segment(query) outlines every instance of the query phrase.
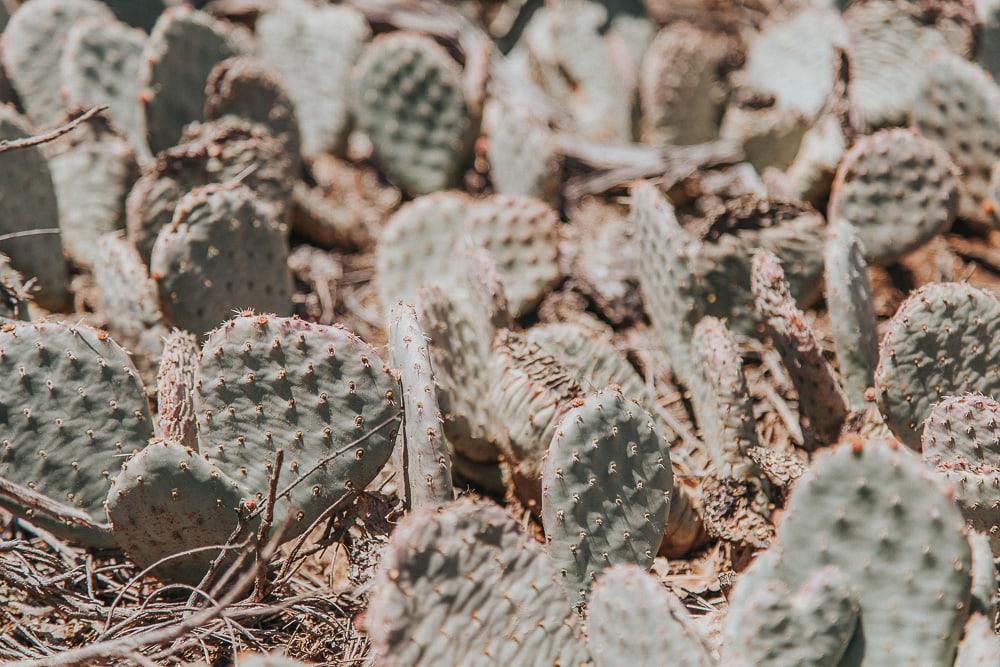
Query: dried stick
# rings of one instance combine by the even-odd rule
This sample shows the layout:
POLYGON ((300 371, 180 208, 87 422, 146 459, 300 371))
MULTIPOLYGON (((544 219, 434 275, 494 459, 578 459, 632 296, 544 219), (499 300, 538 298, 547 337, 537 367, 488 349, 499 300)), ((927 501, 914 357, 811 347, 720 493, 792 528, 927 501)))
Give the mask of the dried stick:
POLYGON ((100 105, 92 108, 76 118, 59 127, 44 133, 14 140, 6 140, 0 141, 0 153, 34 146, 53 141, 70 132, 83 123, 89 120, 99 113, 108 110, 108 105, 100 105))
POLYGON ((8 497, 16 503, 23 506, 42 513, 56 520, 65 521, 88 528, 104 532, 110 532, 111 528, 109 524, 95 522, 91 516, 85 512, 76 508, 51 499, 33 490, 0 477, 0 496, 8 497))
POLYGON ((261 545, 266 543, 271 525, 273 520, 276 497, 277 485, 284 457, 283 449, 279 448, 275 451, 274 466, 269 480, 268 495, 264 517, 259 527, 255 549, 258 574, 251 601, 258 602, 262 601, 267 592, 267 562, 262 562, 261 545))

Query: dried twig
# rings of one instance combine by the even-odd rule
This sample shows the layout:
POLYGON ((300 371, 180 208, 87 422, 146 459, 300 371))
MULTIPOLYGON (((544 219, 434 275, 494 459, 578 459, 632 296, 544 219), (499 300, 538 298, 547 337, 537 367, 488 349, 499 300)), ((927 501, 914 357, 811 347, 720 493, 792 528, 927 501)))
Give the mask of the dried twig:
POLYGON ((108 105, 99 105, 90 109, 79 116, 63 125, 44 133, 14 140, 6 140, 0 141, 0 153, 17 150, 50 142, 61 137, 70 132, 83 123, 89 120, 98 114, 108 109, 108 105))
POLYGON ((283 462, 284 454, 283 449, 278 448, 275 452, 272 474, 269 480, 268 495, 264 517, 259 526, 255 551, 258 574, 252 597, 254 602, 261 602, 267 593, 267 567, 269 563, 262 561, 261 545, 266 543, 274 515, 274 507, 276 500, 277 485, 283 462))
POLYGON ((95 522, 91 516, 85 512, 76 508, 51 499, 33 490, 0 477, 0 495, 11 499, 17 504, 41 513, 53 519, 78 525, 91 529, 109 533, 112 527, 108 524, 95 522))

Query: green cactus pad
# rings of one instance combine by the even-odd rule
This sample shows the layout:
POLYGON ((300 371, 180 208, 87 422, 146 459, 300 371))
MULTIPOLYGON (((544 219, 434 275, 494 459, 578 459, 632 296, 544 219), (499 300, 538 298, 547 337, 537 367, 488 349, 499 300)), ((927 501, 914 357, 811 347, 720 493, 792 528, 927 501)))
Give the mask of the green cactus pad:
POLYGON ((79 20, 68 33, 60 67, 62 94, 68 108, 84 108, 102 104, 108 105, 111 122, 129 141, 139 162, 146 165, 152 157, 146 138, 140 95, 139 73, 143 51, 147 38, 143 32, 125 26, 118 22, 97 19, 79 20))
POLYGON ((870 261, 881 264, 888 263, 917 248, 950 227, 958 205, 958 184, 950 157, 937 145, 911 130, 895 129, 882 131, 859 139, 845 156, 836 174, 829 203, 828 216, 832 222, 845 222, 854 226, 870 261))
POLYGON ((412 306, 401 302, 390 309, 388 333, 389 340, 388 353, 389 363, 399 375, 404 416, 403 438, 396 444, 399 467, 398 483, 402 487, 407 508, 435 506, 453 499, 453 494, 450 459, 443 433, 443 419, 438 407, 437 393, 431 371, 431 361, 425 336, 418 323, 416 313, 412 306))
POLYGON ((546 454, 542 482, 542 514, 550 557, 572 601, 582 603, 602 572, 613 565, 633 564, 647 569, 651 566, 665 531, 673 486, 668 446, 656 431, 653 417, 637 403, 627 399, 616 389, 608 389, 589 397, 562 417, 546 454))
POLYGON ((495 191, 500 194, 531 196, 555 204, 559 188, 560 162, 553 132, 545 121, 524 105, 508 102, 492 96, 486 102, 483 113, 484 134, 488 137, 486 152, 490 168, 490 179, 495 191))
POLYGON ((492 388, 491 403, 499 433, 498 442, 510 468, 516 492, 528 508, 538 512, 541 508, 541 475, 544 458, 558 426, 564 416, 585 394, 572 375, 553 358, 521 334, 509 331, 500 331, 495 338, 491 372, 492 388))
POLYGON ((45 149, 59 208, 59 224, 66 253, 77 265, 92 268, 100 255, 98 241, 103 234, 125 228, 125 200, 139 173, 132 149, 127 140, 117 134, 102 117, 95 117, 66 136, 46 145, 45 149))
MULTIPOLYGON (((58 310, 66 306, 69 299, 67 266, 63 254, 61 234, 44 232, 33 235, 32 231, 58 228, 59 220, 58 205, 51 172, 39 147, 28 147, 0 155, 0 235, 26 233, 22 236, 0 241, 0 251, 9 257, 12 265, 26 280, 35 279, 37 290, 31 295, 39 305, 50 310, 58 310)), ((14 140, 33 135, 34 131, 12 107, 0 105, 0 140, 14 140)))
POLYGON ((830 330, 836 350, 842 384, 846 398, 853 409, 859 410, 867 408, 866 391, 874 385, 874 370, 878 360, 878 341, 873 304, 873 296, 866 269, 867 265, 864 258, 864 246, 850 225, 833 225, 825 247, 825 296, 829 316, 830 330))
POLYGON ((972 554, 972 573, 971 596, 972 613, 985 614, 989 619, 995 616, 1000 598, 1000 580, 997 576, 994 564, 994 554, 992 548, 990 536, 973 530, 969 532, 968 537, 972 554))
POLYGON ((396 437, 398 408, 397 384, 373 348, 342 328, 265 315, 235 317, 211 333, 202 350, 201 365, 196 377, 195 409, 198 416, 200 450, 213 464, 263 502, 271 473, 273 452, 280 447, 284 450, 284 467, 279 482, 281 488, 302 480, 276 507, 277 521, 291 511, 293 522, 285 536, 289 539, 307 528, 320 514, 351 491, 362 491, 388 460, 396 437))
POLYGON ((60 61, 66 44, 67 35, 76 22, 82 19, 93 18, 112 23, 114 17, 107 7, 95 0, 30 0, 19 7, 12 17, 0 41, 0 53, 6 73, 19 97, 28 116, 34 124, 43 127, 57 124, 63 116, 66 108, 61 93, 60 61))
POLYGON ((293 105, 278 76, 257 59, 244 56, 225 60, 217 64, 209 74, 206 85, 205 118, 210 120, 232 115, 265 127, 271 135, 282 143, 291 162, 298 167, 300 151, 300 139, 299 126, 293 105))
POLYGON ((680 22, 669 25, 659 32, 644 56, 640 78, 639 89, 642 115, 641 134, 643 142, 655 145, 684 145, 711 141, 718 137, 728 88, 719 74, 720 63, 727 56, 730 44, 718 35, 701 30, 687 23, 680 22))
POLYGON ((833 92, 837 50, 846 50, 848 43, 847 29, 839 12, 831 8, 809 7, 785 17, 767 23, 748 45, 746 65, 742 73, 742 85, 756 93, 774 96, 777 106, 798 110, 807 118, 816 118, 833 92))
POLYGON ((738 142, 742 147, 746 159, 759 174, 771 167, 781 170, 788 169, 800 151, 803 140, 812 122, 796 109, 773 106, 759 107, 755 105, 744 105, 737 103, 729 106, 720 126, 720 137, 726 140, 738 142))
POLYGON ((371 33, 362 15, 347 6, 316 6, 302 0, 281 0, 275 7, 259 18, 256 24, 259 57, 277 72, 294 104, 301 131, 303 155, 316 156, 327 151, 339 152, 344 148, 350 128, 350 71, 371 33))
POLYGON ((534 198, 498 195, 476 200, 457 192, 445 192, 421 197, 403 206, 392 216, 382 233, 376 253, 376 269, 380 298, 384 305, 413 298, 420 287, 429 284, 448 286, 460 280, 466 271, 463 263, 455 261, 455 257, 470 245, 484 249, 492 256, 505 287, 512 313, 516 318, 531 310, 548 290, 558 282, 560 275, 558 264, 558 216, 549 206, 534 198))
POLYGON ((922 134, 946 150, 960 171, 962 184, 958 210, 962 217, 990 223, 988 203, 992 197, 990 186, 992 171, 1000 145, 1000 91, 989 75, 978 66, 955 56, 942 56, 930 64, 921 90, 912 108, 912 123, 922 134))
MULTIPOLYGON (((248 492, 195 451, 169 440, 155 440, 127 461, 107 493, 107 511, 117 543, 137 566, 145 568, 171 555, 201 547, 226 544, 237 523, 237 509, 248 492)), ((197 585, 219 553, 218 549, 208 549, 168 560, 151 570, 150 574, 162 580, 197 585)))
POLYGON ((633 565, 619 565, 609 569, 598 581, 592 592, 588 610, 588 646, 596 667, 617 667, 625 664, 635 667, 660 667, 669 656, 670 665, 678 667, 711 667, 716 664, 709 650, 680 600, 643 569, 633 565))
POLYGON ((960 511, 913 452, 884 441, 854 439, 818 456, 794 490, 778 531, 775 548, 782 557, 773 575, 791 590, 800 588, 816 568, 829 565, 840 569, 858 596, 861 608, 860 630, 839 665, 911 664, 950 666, 969 607, 971 556, 960 511))
POLYGON ((144 49, 139 80, 144 89, 142 96, 147 137, 151 150, 156 153, 176 145, 180 141, 183 128, 190 122, 202 120, 206 98, 206 81, 213 67, 219 62, 239 54, 238 41, 224 24, 204 13, 183 6, 169 8, 160 15, 144 49))
MULTIPOLYGON (((82 325, 71 327, 56 323, 22 323, 7 321, 0 331, 0 370, 8 380, 0 388, 0 476, 88 514, 96 524, 103 522, 103 503, 123 456, 142 449, 153 434, 154 424, 137 371, 124 351, 106 333, 82 325)), ((11 501, 0 498, 0 504, 60 536, 92 546, 107 547, 113 543, 108 533, 65 524, 17 506, 11 501)))
POLYGON ((748 456, 749 449, 757 445, 753 407, 742 368, 742 361, 734 338, 723 322, 713 317, 706 317, 694 328, 694 337, 698 342, 694 354, 694 360, 700 376, 698 381, 692 385, 692 401, 704 441, 716 470, 721 476, 742 479, 756 477, 758 472, 754 463, 748 456))
POLYGON ((964 635, 953 667, 987 667, 1000 663, 1000 639, 993 629, 993 625, 988 617, 978 614, 971 617, 964 630, 964 635))
POLYGON ((784 258, 794 279, 791 292, 799 301, 809 301, 815 294, 822 270, 822 241, 826 229, 822 217, 804 205, 747 196, 734 199, 710 214, 708 230, 702 241, 679 225, 672 206, 655 186, 644 182, 633 187, 631 213, 640 249, 639 277, 646 308, 669 353, 672 370, 683 382, 698 381, 692 359, 691 343, 694 326, 706 315, 723 318, 736 334, 758 335, 758 320, 749 289, 751 254, 756 248, 765 248, 784 258))
POLYGON ((767 667, 798 665, 805 667, 833 667, 839 664, 852 638, 859 619, 860 606, 857 595, 844 575, 836 567, 826 567, 815 571, 807 577, 801 587, 792 595, 784 584, 778 581, 769 581, 757 587, 749 597, 733 597, 732 605, 743 607, 738 618, 744 621, 740 626, 728 625, 724 643, 730 663, 767 667))
POLYGON ((828 444, 835 441, 847 416, 848 408, 836 374, 826 359, 813 331, 792 299, 782 266, 777 257, 767 251, 760 251, 754 256, 751 277, 751 289, 754 295, 756 308, 771 334, 772 340, 781 357, 799 396, 799 410, 804 423, 818 444, 828 444))
POLYGON ((463 95, 460 68, 447 52, 428 37, 402 31, 379 36, 367 46, 355 67, 353 92, 353 110, 357 124, 371 138, 376 159, 387 176, 411 194, 423 194, 445 189, 456 183, 468 154, 472 131, 472 120, 463 95))
POLYGON ((153 246, 160 231, 172 222, 176 206, 182 196, 196 187, 213 183, 224 183, 238 178, 262 200, 270 203, 275 209, 275 215, 282 216, 292 191, 291 164, 283 145, 262 127, 241 119, 228 117, 192 126, 185 132, 185 142, 158 155, 156 161, 135 184, 126 202, 126 220, 129 240, 136 244, 145 262, 149 262, 153 246))
POLYGON ((194 337, 184 331, 174 330, 165 339, 156 378, 158 427, 163 438, 193 450, 198 450, 197 423, 193 402, 195 377, 199 364, 199 351, 194 337))
POLYGON ((162 348, 163 337, 168 333, 159 307, 156 284, 150 278, 146 267, 134 246, 118 234, 106 234, 98 243, 98 255, 93 268, 93 276, 96 293, 97 313, 116 337, 137 356, 133 359, 144 375, 155 370, 162 348))
POLYGON ((1000 352, 993 343, 1000 330, 1000 302, 991 294, 963 283, 928 284, 910 296, 899 308, 887 326, 881 343, 879 363, 875 373, 875 385, 879 408, 889 428, 910 448, 919 449, 924 422, 937 402, 948 396, 979 392, 988 395, 1000 395, 1000 352))
POLYGON ((161 309, 168 323, 198 334, 206 332, 231 315, 234 307, 253 309, 285 315, 291 312, 292 281, 288 266, 288 249, 284 225, 276 221, 270 208, 260 203, 250 189, 243 185, 231 183, 197 188, 183 197, 176 209, 173 222, 160 233, 152 252, 151 275, 156 282, 161 309))
POLYGON ((580 665, 588 663, 587 651, 577 636, 572 609, 542 548, 524 533, 511 516, 492 503, 460 500, 440 512, 422 508, 400 522, 392 534, 381 563, 367 613, 367 627, 380 665, 387 667, 426 667, 442 665, 580 665))

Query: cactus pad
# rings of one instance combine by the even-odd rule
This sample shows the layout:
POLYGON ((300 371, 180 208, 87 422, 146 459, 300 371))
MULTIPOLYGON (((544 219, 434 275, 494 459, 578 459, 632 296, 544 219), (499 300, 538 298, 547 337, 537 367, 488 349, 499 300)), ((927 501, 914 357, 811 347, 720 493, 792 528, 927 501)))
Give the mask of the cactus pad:
POLYGON ((461 500, 439 513, 421 508, 402 521, 393 533, 379 569, 367 616, 367 626, 381 665, 388 667, 425 667, 456 664, 484 667, 491 664, 560 665, 574 666, 587 663, 586 649, 577 638, 570 605, 542 548, 523 532, 511 516, 491 503, 461 500))
POLYGON ((341 328, 264 315, 247 315, 230 320, 211 333, 203 347, 194 400, 198 421, 200 451, 217 467, 262 501, 268 487, 273 453, 279 447, 285 451, 284 470, 279 481, 281 489, 301 479, 288 498, 276 503, 277 518, 291 511, 294 521, 285 536, 290 538, 306 529, 318 515, 351 491, 362 491, 388 460, 397 432, 398 395, 396 382, 373 348, 341 328))
MULTIPOLYGON (((104 499, 121 463, 119 457, 142 449, 153 434, 154 425, 139 377, 126 352, 103 332, 82 325, 74 327, 56 323, 18 323, 6 321, 0 332, 0 368, 9 381, 0 386, 0 476, 63 503, 82 510, 101 523, 104 499)), ((110 546, 110 537, 105 533, 63 524, 40 514, 30 519, 56 534, 92 546, 110 546)), ((6 508, 30 517, 32 512, 12 505, 10 501, 0 500, 6 508)))
MULTIPOLYGON (((195 548, 225 544, 237 523, 237 511, 246 492, 240 486, 195 451, 168 440, 155 440, 127 461, 108 492, 107 509, 116 541, 136 565, 145 568, 168 556, 195 548)), ((208 549, 165 561, 149 573, 166 581, 198 584, 220 551, 208 549)))
POLYGON ((892 664, 951 665, 969 603, 971 556, 959 510, 914 453, 891 443, 857 438, 817 457, 794 490, 779 528, 775 548, 782 558, 772 575, 791 590, 800 588, 816 568, 828 565, 841 569, 849 585, 857 594, 861 609, 860 630, 839 665, 892 664))
POLYGON ((327 151, 339 151, 345 146, 350 125, 350 71, 370 35, 370 30, 361 14, 346 6, 316 6, 302 0, 281 0, 275 7, 260 17, 256 24, 259 57, 279 75, 293 102, 301 131, 303 155, 315 156, 327 151))
POLYGON ((921 133, 945 149, 960 170, 962 185, 959 202, 959 214, 966 218, 989 222, 988 208, 983 205, 991 200, 990 182, 995 158, 1000 149, 1000 91, 989 75, 978 66, 955 56, 942 56, 930 64, 920 93, 913 107, 912 122, 921 133))
POLYGON ((715 663, 709 650, 680 601, 642 568, 630 565, 619 565, 608 570, 598 581, 592 592, 588 610, 588 647, 597 667, 614 667, 624 664, 636 667, 659 667, 669 655, 670 664, 679 667, 712 667, 715 663))
POLYGON ((486 101, 483 113, 485 134, 488 138, 486 152, 490 167, 490 178, 495 191, 501 194, 531 196, 553 204, 558 196, 560 167, 559 158, 552 131, 544 120, 524 106, 492 97, 486 101))
POLYGON ((271 209, 261 204, 250 190, 242 185, 206 185, 189 193, 178 203, 173 222, 160 233, 152 253, 151 274, 156 282, 162 312, 169 323, 197 334, 206 332, 228 317, 236 305, 284 315, 291 310, 291 277, 288 267, 288 252, 284 226, 275 221, 271 209))
POLYGON ((395 453, 401 464, 398 478, 403 488, 407 507, 435 506, 453 499, 450 459, 443 433, 443 419, 438 408, 437 393, 432 375, 428 344, 420 327, 413 306, 400 302, 390 310, 388 335, 389 339, 388 354, 390 364, 399 375, 404 416, 403 440, 395 445, 403 451, 395 453))
POLYGON ((61 94, 60 62, 66 43, 67 35, 76 22, 82 19, 93 18, 110 23, 115 19, 106 6, 94 0, 30 0, 17 9, 4 32, 0 47, 4 69, 20 99, 28 116, 34 124, 44 127, 58 123, 65 113, 65 106, 61 94))
POLYGON ((447 52, 428 37, 403 31, 377 37, 367 46, 356 66, 353 92, 354 114, 360 128, 368 134, 373 144, 376 159, 384 172, 404 189, 413 194, 422 194, 444 189, 456 182, 467 155, 472 128, 472 120, 463 95, 460 68, 447 52))
POLYGON ((978 614, 971 617, 964 630, 964 635, 953 667, 986 667, 997 664, 1000 660, 1000 639, 995 632, 989 618, 978 614))
POLYGON ((673 484, 668 448, 656 430, 652 416, 637 403, 627 399, 616 389, 607 389, 591 396, 565 414, 557 427, 545 459, 542 486, 542 513, 551 561, 560 574, 571 600, 583 603, 590 588, 605 569, 617 564, 634 564, 646 569, 651 566, 666 528, 673 484))
POLYGON ((849 223, 854 226, 871 262, 887 263, 917 248, 951 226, 958 203, 958 184, 950 158, 939 146, 911 130, 896 129, 882 131, 859 139, 843 158, 833 183, 828 215, 831 221, 849 223))
POLYGON ((144 89, 145 125, 150 148, 157 153, 179 143, 184 126, 193 121, 202 120, 206 98, 206 81, 213 67, 219 62, 238 54, 237 42, 225 25, 206 14, 186 7, 172 7, 160 15, 144 50, 139 80, 144 89))
POLYGON ((863 246, 852 227, 842 224, 833 226, 825 247, 825 295, 829 315, 830 329, 836 351, 843 388, 849 404, 853 409, 864 409, 867 404, 865 395, 868 388, 874 386, 874 370, 878 360, 878 341, 874 311, 872 290, 867 275, 863 246))
POLYGON ((937 402, 948 396, 979 392, 988 395, 1000 395, 1000 354, 993 342, 1000 328, 1000 302, 991 294, 963 283, 928 284, 910 296, 899 308, 889 323, 881 343, 879 363, 874 377, 879 408, 892 432, 911 448, 919 449, 924 422, 937 402))

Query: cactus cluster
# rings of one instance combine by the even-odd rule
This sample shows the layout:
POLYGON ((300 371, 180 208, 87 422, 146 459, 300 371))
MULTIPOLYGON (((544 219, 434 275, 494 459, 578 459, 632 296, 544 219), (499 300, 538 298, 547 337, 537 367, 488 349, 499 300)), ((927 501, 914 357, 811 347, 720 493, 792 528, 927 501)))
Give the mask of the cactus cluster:
POLYGON ((0 658, 64 664, 169 663, 436 665, 924 666, 967 667, 1000 662, 1000 360, 995 339, 1000 322, 1000 93, 989 72, 1000 62, 1000 2, 879 0, 783 2, 624 0, 452 3, 437 0, 253 1, 0 0, 0 609, 0 658))

